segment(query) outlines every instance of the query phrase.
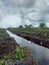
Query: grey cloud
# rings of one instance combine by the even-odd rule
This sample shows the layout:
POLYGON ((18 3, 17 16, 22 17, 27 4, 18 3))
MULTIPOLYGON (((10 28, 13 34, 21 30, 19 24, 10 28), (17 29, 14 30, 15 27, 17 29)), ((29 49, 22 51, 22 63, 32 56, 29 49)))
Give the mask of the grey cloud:
POLYGON ((49 1, 47 2, 47 0, 39 0, 36 3, 34 7, 35 10, 34 12, 32 12, 33 14, 32 14, 32 18, 30 18, 30 21, 32 22, 33 21, 33 22, 48 22, 47 17, 46 16, 48 15, 49 18, 49 5, 46 4, 49 2, 49 1), (34 14, 35 13, 35 14, 34 14))
POLYGON ((38 0, 25 0, 27 1, 24 0, 23 5, 25 8, 31 8, 36 4, 34 3, 38 0))
POLYGON ((38 0, 25 0, 27 1, 23 0, 2 0, 2 1, 5 6, 18 7, 23 6, 21 7, 29 8, 33 7, 34 3, 38 0))
MULTIPOLYGON (((3 11, 0 13, 0 17, 2 17, 0 19, 7 15, 10 14, 20 14, 21 16, 21 18, 23 18, 22 22, 23 22, 28 19, 31 23, 36 22, 47 22, 48 21, 47 16, 49 19, 49 5, 47 5, 49 1, 45 0, 0 0, 1 4, 0 2, 0 11, 3 11), (30 15, 31 14, 33 15, 30 15)), ((23 23, 24 24, 27 22, 23 23)))

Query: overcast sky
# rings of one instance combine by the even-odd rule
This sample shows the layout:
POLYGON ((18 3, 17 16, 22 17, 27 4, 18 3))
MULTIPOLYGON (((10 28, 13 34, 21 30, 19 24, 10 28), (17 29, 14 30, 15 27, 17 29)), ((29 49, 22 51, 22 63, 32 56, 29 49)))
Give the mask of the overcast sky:
POLYGON ((16 27, 20 25, 22 25, 29 24, 27 25, 32 24, 34 26, 38 26, 40 22, 44 22, 48 25, 46 26, 49 26, 49 0, 0 0, 0 27, 10 27, 8 26, 12 27, 16 27))

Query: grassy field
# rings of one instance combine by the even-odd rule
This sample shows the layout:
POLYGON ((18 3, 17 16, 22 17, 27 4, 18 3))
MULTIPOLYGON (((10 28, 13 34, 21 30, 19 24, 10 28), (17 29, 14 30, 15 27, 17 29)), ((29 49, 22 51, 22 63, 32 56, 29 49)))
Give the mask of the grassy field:
POLYGON ((16 33, 20 33, 30 35, 39 35, 40 37, 44 37, 49 38, 49 28, 8 28, 8 30, 10 30, 12 32, 16 33))
POLYGON ((5 29, 1 29, 0 27, 0 38, 4 38, 9 36, 6 32, 6 30, 5 29))

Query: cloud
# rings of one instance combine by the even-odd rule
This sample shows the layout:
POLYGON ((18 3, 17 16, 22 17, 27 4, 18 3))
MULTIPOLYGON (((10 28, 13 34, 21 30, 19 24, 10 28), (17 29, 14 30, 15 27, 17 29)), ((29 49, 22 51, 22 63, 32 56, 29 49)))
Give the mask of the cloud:
POLYGON ((15 15, 8 15, 2 19, 0 23, 0 27, 2 28, 3 26, 3 28, 10 27, 18 27, 21 23, 21 18, 19 16, 15 15))
POLYGON ((25 23, 27 23, 28 20, 30 24, 31 22, 32 24, 36 22, 49 22, 49 0, 25 0, 27 1, 23 0, 0 0, 0 20, 1 20, 8 15, 16 15, 20 16, 20 19, 21 17, 23 21, 22 21, 24 26, 25 23), (26 21, 27 22, 25 22, 25 21, 26 21))

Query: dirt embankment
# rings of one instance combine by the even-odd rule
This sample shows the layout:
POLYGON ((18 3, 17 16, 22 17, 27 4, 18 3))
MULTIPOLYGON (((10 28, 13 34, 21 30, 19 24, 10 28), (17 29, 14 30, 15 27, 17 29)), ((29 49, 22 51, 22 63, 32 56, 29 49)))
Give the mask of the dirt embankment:
POLYGON ((42 46, 49 48, 49 38, 43 38, 38 35, 28 35, 20 33, 15 33, 15 34, 24 38, 27 40, 31 40, 30 41, 42 46))
POLYGON ((0 41, 0 59, 2 59, 6 53, 7 54, 8 54, 12 52, 16 47, 17 46, 19 45, 13 40, 15 39, 11 38, 1 38, 0 41))
MULTIPOLYGON (((10 65, 8 64, 13 65, 38 65, 37 61, 35 60, 30 51, 28 48, 24 47, 23 50, 25 56, 22 58, 20 59, 22 60, 14 60, 11 56, 11 59, 7 61, 7 64, 5 65, 10 65)), ((13 56, 15 56, 15 50, 13 53, 13 56)))
POLYGON ((7 59, 7 64, 5 65, 37 65, 37 63, 30 52, 28 48, 24 47, 24 53, 25 55, 22 61, 20 61, 16 59, 17 60, 11 60, 13 59, 12 56, 15 55, 13 56, 17 55, 15 53, 15 49, 20 46, 15 42, 13 38, 3 38, 1 39, 0 40, 0 61, 5 58, 3 57, 8 54, 12 54, 10 59, 8 61, 7 59), (13 53, 13 51, 14 51, 14 52, 13 53))

